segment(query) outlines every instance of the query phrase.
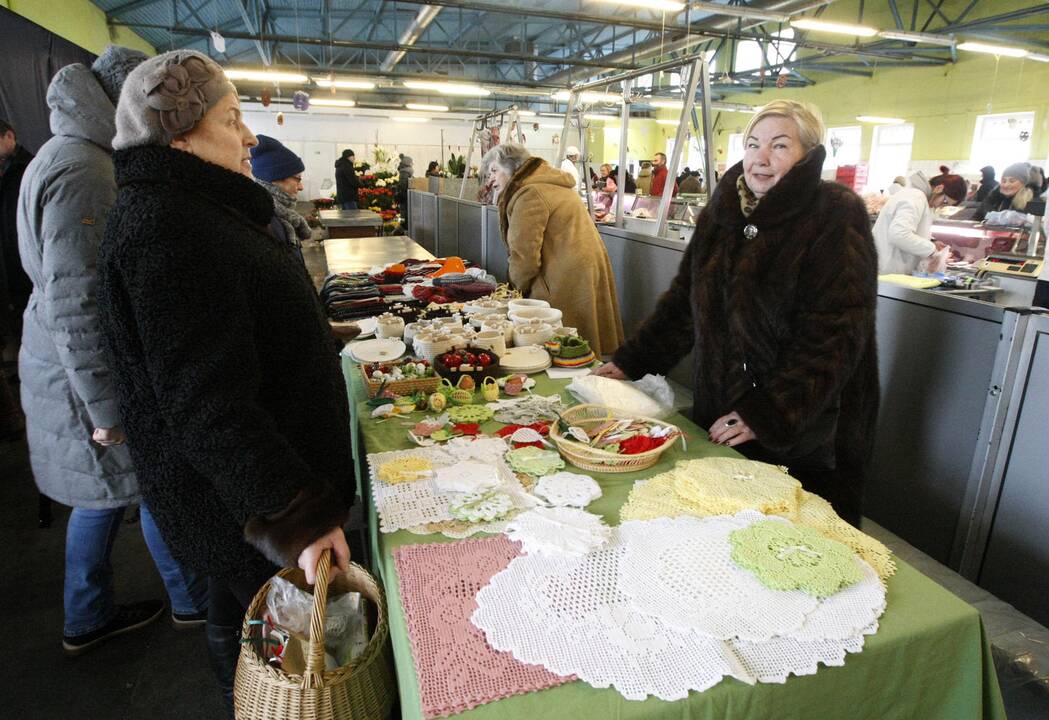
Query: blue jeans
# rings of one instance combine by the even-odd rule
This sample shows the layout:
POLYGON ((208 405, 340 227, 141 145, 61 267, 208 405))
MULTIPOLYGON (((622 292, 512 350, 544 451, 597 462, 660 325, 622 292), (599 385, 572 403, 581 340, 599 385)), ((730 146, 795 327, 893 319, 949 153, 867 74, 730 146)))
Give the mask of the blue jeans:
POLYGON ((358 203, 355 201, 347 201, 341 203, 341 210, 353 210, 358 209, 358 203))
MULTIPOLYGON (((125 507, 100 510, 73 508, 67 527, 64 592, 64 635, 69 636, 84 635, 102 627, 112 620, 117 611, 113 598, 111 551, 124 516, 125 507)), ((207 580, 182 569, 172 556, 146 506, 140 505, 140 521, 142 533, 165 586, 173 613, 190 614, 201 612, 207 607, 207 580)))

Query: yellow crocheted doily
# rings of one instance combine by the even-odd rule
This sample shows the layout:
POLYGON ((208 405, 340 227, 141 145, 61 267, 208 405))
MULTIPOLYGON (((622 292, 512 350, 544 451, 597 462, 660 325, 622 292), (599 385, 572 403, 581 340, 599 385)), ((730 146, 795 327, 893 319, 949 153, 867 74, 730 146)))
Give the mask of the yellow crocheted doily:
POLYGON ((379 466, 377 472, 378 478, 387 483, 393 484, 416 481, 425 478, 427 472, 433 469, 431 463, 424 458, 412 457, 405 457, 389 461, 379 466))
POLYGON ((675 492, 684 499, 703 509, 707 515, 732 514, 745 509, 754 509, 764 513, 782 514, 796 512, 802 484, 775 465, 734 458, 705 458, 677 463, 672 472, 675 477, 673 485, 675 492))
MULTIPOLYGON (((765 513, 783 516, 798 524, 813 528, 829 539, 845 544, 871 566, 883 580, 896 573, 896 565, 890 550, 882 543, 848 524, 837 515, 827 501, 788 483, 789 487, 794 487, 793 509, 781 510, 765 509, 765 513)), ((682 475, 675 469, 635 483, 631 490, 626 503, 620 510, 620 522, 686 515, 702 517, 718 514, 729 514, 745 508, 739 507, 729 510, 717 509, 731 504, 726 502, 695 502, 680 495, 675 489, 682 475)), ((740 464, 763 465, 749 461, 735 460, 740 464)), ((756 505, 750 505, 750 509, 762 509, 756 505)), ((687 461, 693 463, 704 461, 687 461)))

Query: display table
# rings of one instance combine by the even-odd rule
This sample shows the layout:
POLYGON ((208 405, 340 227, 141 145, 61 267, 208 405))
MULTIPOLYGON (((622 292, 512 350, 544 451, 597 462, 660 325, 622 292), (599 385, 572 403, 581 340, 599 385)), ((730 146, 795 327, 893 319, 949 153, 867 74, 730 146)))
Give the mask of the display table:
POLYGON ((328 232, 329 238, 346 238, 373 237, 382 234, 382 219, 379 214, 369 210, 356 210, 323 210, 319 212, 319 222, 328 232))
POLYGON ((364 237, 329 239, 324 242, 325 257, 329 273, 348 273, 366 271, 375 266, 386 266, 409 258, 425 260, 434 259, 433 255, 407 236, 386 236, 384 237, 364 237))
MULTIPOLYGON (((898 573, 888 580, 888 606, 876 635, 868 637, 862 653, 848 656, 843 667, 821 667, 816 675, 790 678, 785 684, 758 684, 752 687, 729 678, 704 693, 691 693, 687 699, 673 703, 651 698, 643 702, 628 701, 613 689, 596 689, 580 681, 496 701, 456 715, 468 720, 490 719, 673 718, 748 718, 865 719, 912 718, 952 720, 1005 718, 999 687, 979 612, 899 559, 898 573)), ((387 592, 402 718, 422 718, 417 681, 392 552, 397 548, 411 544, 452 541, 441 535, 416 535, 406 531, 381 535, 365 469, 361 481, 369 518, 374 563, 387 592)), ((604 516, 608 524, 618 524, 620 509, 634 481, 666 471, 680 459, 735 455, 733 450, 711 444, 703 431, 679 414, 669 419, 688 434, 688 452, 682 451, 679 443, 662 455, 661 462, 648 470, 625 474, 591 474, 601 486, 604 495, 586 509, 604 516)), ((398 421, 376 423, 369 418, 370 407, 355 403, 352 422, 359 423, 365 453, 411 448, 405 427, 398 421)), ((360 403, 365 396, 357 367, 344 357, 343 366, 350 397, 360 403)), ((552 381, 544 374, 536 375, 538 394, 552 394, 568 381, 552 381)), ((489 433, 502 425, 489 421, 482 428, 489 433)))

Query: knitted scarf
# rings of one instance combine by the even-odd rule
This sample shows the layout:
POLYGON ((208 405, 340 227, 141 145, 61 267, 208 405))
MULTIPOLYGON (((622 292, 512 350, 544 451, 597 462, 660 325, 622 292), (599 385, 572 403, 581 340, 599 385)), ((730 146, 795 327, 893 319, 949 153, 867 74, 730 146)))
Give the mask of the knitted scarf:
POLYGON ((274 184, 256 178, 255 182, 265 188, 273 197, 275 214, 284 227, 290 241, 298 247, 299 241, 311 238, 311 230, 306 220, 294 210, 296 201, 293 197, 274 184))
POLYGON ((737 178, 736 185, 740 200, 741 210, 744 217, 749 217, 756 209, 760 200, 753 192, 746 183, 742 174, 737 178))

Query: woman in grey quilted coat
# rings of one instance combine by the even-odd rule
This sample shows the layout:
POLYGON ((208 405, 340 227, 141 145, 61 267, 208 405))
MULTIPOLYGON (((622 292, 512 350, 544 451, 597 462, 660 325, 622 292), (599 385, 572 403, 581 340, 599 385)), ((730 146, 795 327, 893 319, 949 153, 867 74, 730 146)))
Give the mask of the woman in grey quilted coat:
MULTIPOLYGON (((138 483, 121 428, 115 385, 103 354, 96 300, 96 253, 116 192, 111 145, 115 132, 115 107, 124 78, 146 55, 126 48, 110 47, 90 68, 76 63, 57 72, 46 93, 53 137, 45 144, 25 172, 18 207, 18 235, 21 260, 34 286, 25 315, 19 369, 32 471, 41 493, 73 508, 67 529, 64 589, 64 649, 67 655, 78 655, 112 636, 143 626, 160 616, 165 606, 160 600, 114 605, 110 551, 127 506, 140 502, 138 483)), ((176 628, 203 625, 206 606, 206 583, 182 569, 172 557, 146 506, 141 507, 141 529, 168 591, 176 628)))

